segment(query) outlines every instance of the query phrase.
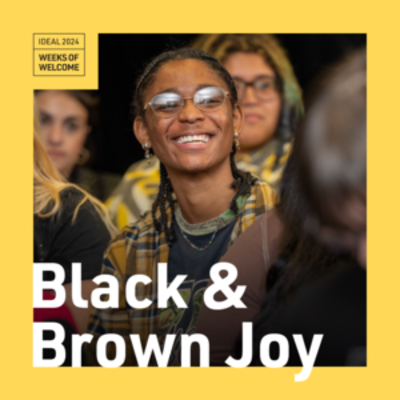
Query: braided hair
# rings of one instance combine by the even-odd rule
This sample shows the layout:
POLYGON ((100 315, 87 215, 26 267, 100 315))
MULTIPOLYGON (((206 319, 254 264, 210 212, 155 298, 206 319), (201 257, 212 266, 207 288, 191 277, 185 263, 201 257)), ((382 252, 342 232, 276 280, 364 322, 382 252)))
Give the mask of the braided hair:
MULTIPOLYGON (((229 98, 233 108, 237 102, 237 94, 234 82, 225 68, 213 57, 201 50, 190 48, 183 48, 162 53, 150 62, 137 82, 134 99, 132 103, 132 111, 134 118, 139 116, 144 117, 144 103, 143 99, 146 90, 154 80, 156 74, 161 66, 171 61, 178 60, 194 59, 202 61, 210 68, 217 73, 226 84, 229 90, 229 98)), ((165 166, 160 161, 160 185, 158 194, 152 206, 152 216, 156 230, 165 233, 167 244, 170 246, 176 239, 175 233, 172 225, 168 220, 166 211, 168 207, 172 209, 172 215, 174 215, 174 209, 173 188, 168 176, 165 166), (157 219, 157 212, 158 206, 160 209, 160 217, 157 219)), ((234 181, 230 187, 237 191, 230 204, 230 209, 237 215, 239 211, 237 204, 237 199, 242 195, 246 195, 250 194, 253 179, 250 173, 239 170, 236 165, 234 158, 236 151, 234 143, 230 155, 230 164, 234 181)))

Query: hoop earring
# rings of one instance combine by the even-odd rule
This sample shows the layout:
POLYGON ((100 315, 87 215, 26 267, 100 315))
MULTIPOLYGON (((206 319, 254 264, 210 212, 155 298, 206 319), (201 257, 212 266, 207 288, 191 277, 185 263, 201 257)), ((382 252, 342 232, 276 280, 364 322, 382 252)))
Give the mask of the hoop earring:
POLYGON ((239 133, 236 131, 235 130, 234 137, 234 142, 237 150, 240 150, 240 143, 238 137, 239 137, 239 133))
POLYGON ((82 150, 82 151, 79 156, 79 158, 77 162, 78 165, 82 165, 86 164, 90 157, 90 151, 86 148, 84 147, 82 150))
POLYGON ((147 159, 147 164, 150 164, 151 162, 151 158, 150 149, 151 147, 148 142, 145 142, 142 146, 142 147, 145 151, 144 157, 147 159))

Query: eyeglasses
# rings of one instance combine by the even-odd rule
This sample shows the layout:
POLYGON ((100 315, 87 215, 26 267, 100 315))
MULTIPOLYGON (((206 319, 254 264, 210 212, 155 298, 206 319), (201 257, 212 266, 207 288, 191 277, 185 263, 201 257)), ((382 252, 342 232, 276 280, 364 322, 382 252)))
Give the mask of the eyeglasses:
POLYGON ((184 98, 176 93, 164 93, 157 95, 148 103, 144 107, 145 111, 149 105, 157 116, 161 117, 171 117, 177 115, 183 108, 186 100, 193 100, 193 104, 199 109, 206 112, 213 112, 223 107, 229 94, 218 87, 207 87, 197 91, 192 98, 184 98))
POLYGON ((277 79, 271 76, 265 75, 257 78, 251 82, 246 82, 239 78, 233 78, 237 90, 239 103, 245 98, 246 90, 248 86, 252 87, 256 96, 260 100, 268 100, 276 96, 277 92, 277 79))

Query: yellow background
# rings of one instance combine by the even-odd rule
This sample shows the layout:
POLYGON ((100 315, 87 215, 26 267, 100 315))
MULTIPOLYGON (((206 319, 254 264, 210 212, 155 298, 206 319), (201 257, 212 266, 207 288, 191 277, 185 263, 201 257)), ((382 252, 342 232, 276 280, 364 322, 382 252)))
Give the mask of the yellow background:
POLYGON ((1 174, 1 324, 1 399, 135 398, 246 399, 270 398, 289 399, 400 399, 399 303, 400 265, 398 253, 400 220, 399 215, 400 193, 399 185, 400 131, 399 71, 400 59, 398 2, 382 0, 378 2, 340 0, 327 2, 319 1, 222 2, 210 1, 150 1, 146 4, 133 1, 95 2, 69 1, 2 2, 0 15, 1 43, 0 50, 1 108, 0 158, 1 174), (188 369, 175 368, 121 369, 33 369, 32 364, 32 270, 33 248, 32 199, 32 153, 33 89, 97 89, 98 33, 216 33, 220 32, 279 33, 367 33, 368 53, 368 368, 315 368, 307 381, 295 384, 294 376, 301 368, 287 368, 276 370, 257 368, 238 370, 232 368, 188 369), (86 33, 86 77, 32 77, 32 34, 64 32, 86 33))

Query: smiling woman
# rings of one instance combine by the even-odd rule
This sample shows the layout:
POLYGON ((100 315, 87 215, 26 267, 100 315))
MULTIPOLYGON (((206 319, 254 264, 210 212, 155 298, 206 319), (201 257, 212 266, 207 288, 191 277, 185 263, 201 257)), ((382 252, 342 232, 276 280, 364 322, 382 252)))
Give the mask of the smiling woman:
MULTIPOLYGON (((191 333, 195 330, 198 312, 209 277, 209 270, 222 256, 238 235, 245 231, 259 216, 274 206, 276 200, 274 191, 266 184, 246 173, 237 169, 234 159, 236 149, 234 145, 235 132, 240 132, 243 122, 243 114, 237 102, 237 93, 233 80, 222 65, 214 58, 199 50, 181 49, 161 54, 147 67, 137 84, 134 102, 135 112, 134 131, 139 142, 147 149, 151 147, 159 159, 161 180, 159 191, 151 212, 145 213, 139 221, 124 228, 110 244, 105 256, 102 273, 117 277, 122 295, 119 308, 111 310, 96 310, 92 314, 89 330, 94 336, 87 353, 89 363, 96 363, 95 352, 97 339, 104 333, 116 333, 125 337, 130 333, 139 334, 145 344, 150 333, 157 334, 162 345, 167 334, 191 333), (167 279, 170 284, 177 275, 186 275, 185 280, 179 287, 179 292, 187 305, 186 309, 178 309, 174 301, 170 300, 167 308, 158 308, 154 303, 147 309, 142 310, 126 308, 125 282, 135 273, 146 274, 154 283, 141 288, 141 298, 156 299, 157 277, 155 272, 158 263, 168 263, 167 279)), ((169 361, 170 365, 180 364, 180 346, 176 347, 169 361)), ((136 365, 136 359, 132 352, 127 354, 125 365, 136 365)), ((113 357, 114 349, 109 349, 109 358, 113 357)))
MULTIPOLYGON (((212 34, 210 35, 200 35, 193 44, 194 48, 200 49, 215 57, 226 69, 232 77, 236 87, 238 101, 243 111, 244 117, 243 128, 235 134, 235 142, 241 145, 235 156, 235 161, 239 169, 250 172, 272 186, 276 191, 279 187, 282 172, 291 149, 291 142, 303 110, 301 90, 297 81, 292 67, 285 51, 274 36, 262 34, 212 34)), ((155 157, 149 158, 146 150, 146 159, 131 165, 107 202, 111 217, 116 225, 122 227, 139 219, 140 214, 150 208, 156 196, 159 179, 159 160, 155 157)))

